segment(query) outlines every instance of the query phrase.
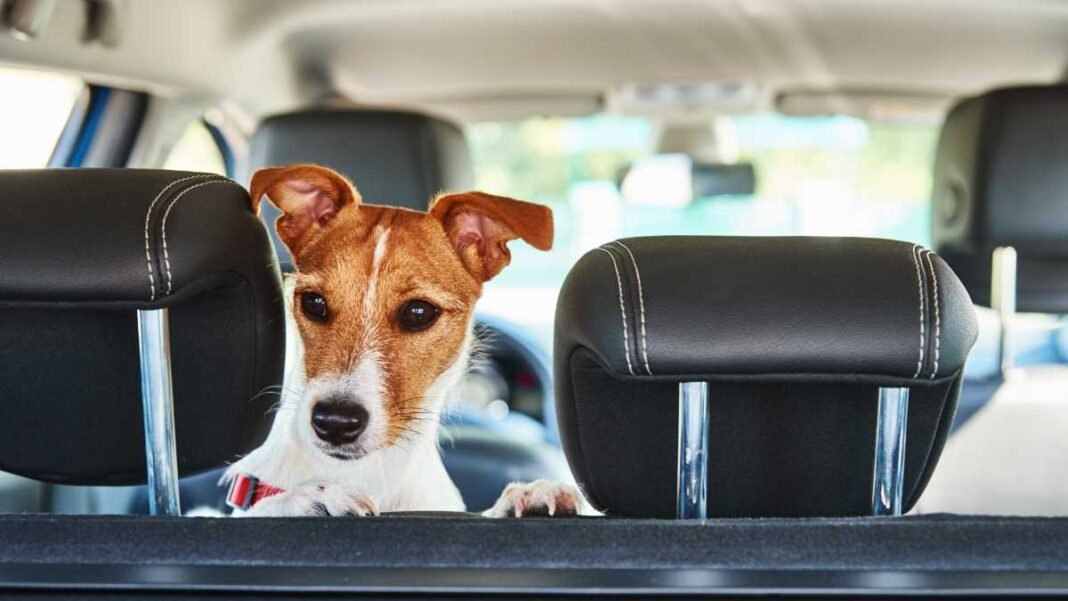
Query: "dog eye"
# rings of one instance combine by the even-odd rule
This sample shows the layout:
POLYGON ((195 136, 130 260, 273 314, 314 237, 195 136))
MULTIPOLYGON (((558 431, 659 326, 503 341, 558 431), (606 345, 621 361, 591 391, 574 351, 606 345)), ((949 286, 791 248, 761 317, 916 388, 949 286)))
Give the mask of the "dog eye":
POLYGON ((439 308, 428 302, 423 300, 413 300, 405 304, 400 311, 399 320, 401 327, 407 331, 414 332, 425 330, 433 324, 441 312, 439 308))
POLYGON ((304 314, 310 319, 314 321, 322 322, 326 320, 328 316, 328 307, 325 299, 322 295, 312 292, 306 292, 301 294, 301 307, 304 314))

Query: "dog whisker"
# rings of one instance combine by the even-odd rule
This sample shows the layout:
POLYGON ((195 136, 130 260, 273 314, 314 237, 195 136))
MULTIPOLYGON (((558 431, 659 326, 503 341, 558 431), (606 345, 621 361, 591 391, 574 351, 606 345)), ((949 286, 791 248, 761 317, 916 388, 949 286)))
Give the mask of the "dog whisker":
POLYGON ((284 411, 295 411, 298 407, 291 405, 276 405, 265 411, 265 415, 280 414, 284 411))
POLYGON ((287 395, 291 397, 300 397, 301 391, 283 386, 284 385, 269 385, 260 390, 259 392, 249 399, 249 402, 254 401, 265 395, 276 394, 284 399, 287 395))

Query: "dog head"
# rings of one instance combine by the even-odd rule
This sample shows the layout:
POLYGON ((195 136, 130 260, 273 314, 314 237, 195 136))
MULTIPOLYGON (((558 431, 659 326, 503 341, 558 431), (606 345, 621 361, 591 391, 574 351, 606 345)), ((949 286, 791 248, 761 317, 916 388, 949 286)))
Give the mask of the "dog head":
POLYGON ((470 343, 473 309, 484 283, 499 273, 511 261, 507 242, 519 238, 544 251, 551 247, 553 234, 552 214, 547 207, 477 192, 440 195, 427 212, 362 204, 360 194, 341 174, 313 164, 262 169, 253 174, 250 189, 254 211, 264 195, 283 212, 276 224, 277 233, 291 252, 296 270, 292 306, 304 349, 305 388, 294 420, 298 437, 335 459, 355 459, 424 432, 434 431, 445 392, 462 378, 470 343))

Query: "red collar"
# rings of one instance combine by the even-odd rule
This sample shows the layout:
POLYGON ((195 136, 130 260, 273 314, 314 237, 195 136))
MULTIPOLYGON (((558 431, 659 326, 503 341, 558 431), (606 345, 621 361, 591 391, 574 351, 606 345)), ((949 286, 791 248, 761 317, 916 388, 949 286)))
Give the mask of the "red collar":
POLYGON ((245 474, 237 474, 233 480, 226 498, 227 505, 235 509, 247 510, 263 499, 283 493, 284 489, 260 482, 258 478, 245 474))

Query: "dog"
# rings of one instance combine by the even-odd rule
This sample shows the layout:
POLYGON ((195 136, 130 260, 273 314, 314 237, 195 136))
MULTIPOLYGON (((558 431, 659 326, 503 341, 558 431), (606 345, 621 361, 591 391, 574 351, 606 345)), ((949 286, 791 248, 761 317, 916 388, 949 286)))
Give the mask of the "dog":
MULTIPOLYGON (((301 164, 258 170, 251 179, 250 192, 254 213, 265 196, 282 212, 275 229, 291 253, 296 272, 287 283, 290 326, 295 322, 301 359, 289 362, 278 410, 265 443, 229 467, 222 481, 231 485, 227 501, 236 516, 364 516, 397 511, 465 511, 465 502, 444 468, 437 445, 440 413, 464 376, 473 345, 473 309, 484 284, 510 263, 509 240, 520 239, 543 251, 552 247, 553 217, 548 207, 478 192, 438 195, 427 212, 363 204, 358 190, 341 174, 317 165, 301 164)), ((542 480, 509 485, 485 516, 571 515, 585 512, 585 501, 576 487, 542 480)))

